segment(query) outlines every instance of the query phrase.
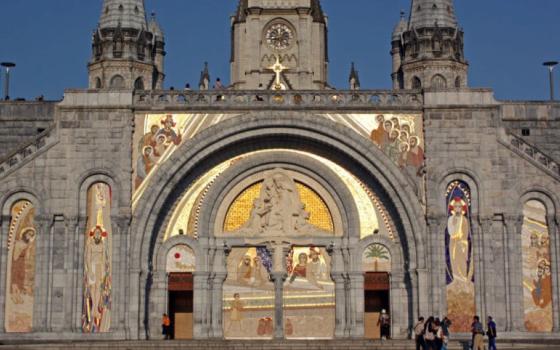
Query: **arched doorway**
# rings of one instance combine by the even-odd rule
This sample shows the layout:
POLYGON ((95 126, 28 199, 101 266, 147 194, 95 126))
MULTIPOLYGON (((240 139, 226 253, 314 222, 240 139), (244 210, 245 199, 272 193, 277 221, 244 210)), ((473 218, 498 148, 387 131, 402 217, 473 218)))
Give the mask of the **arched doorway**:
MULTIPOLYGON (((388 217, 392 218, 393 232, 404 257, 399 262, 402 266, 391 283, 392 290, 396 287, 403 289, 398 299, 404 305, 394 312, 393 331, 399 337, 404 337, 418 311, 417 297, 410 281, 417 278, 409 271, 424 265, 420 234, 423 230, 419 204, 408 186, 403 186, 407 181, 395 166, 368 140, 353 136, 327 120, 303 117, 299 120, 269 116, 258 120, 258 127, 247 122, 253 118, 238 117, 221 123, 218 129, 210 128, 179 146, 172 163, 164 163, 155 174, 167 174, 163 184, 154 183, 147 187, 136 207, 134 227, 138 228, 137 262, 146 275, 138 275, 138 282, 145 287, 139 296, 141 308, 141 328, 149 337, 159 326, 159 312, 149 307, 158 296, 157 286, 161 278, 155 268, 151 269, 150 257, 160 251, 175 210, 192 185, 197 183, 216 167, 233 159, 233 165, 203 186, 202 194, 191 197, 193 202, 208 203, 197 207, 200 216, 192 222, 197 228, 189 238, 201 244, 200 263, 193 278, 194 298, 194 338, 224 337, 224 294, 223 283, 228 279, 228 257, 235 248, 251 249, 264 246, 279 257, 276 261, 282 261, 282 274, 272 274, 276 293, 286 281, 286 259, 292 247, 324 249, 325 254, 331 257, 331 275, 335 291, 335 321, 334 337, 362 337, 364 332, 363 294, 364 278, 360 268, 361 262, 358 244, 361 240, 359 211, 353 201, 351 192, 337 174, 313 157, 321 157, 348 170, 353 178, 370 190, 375 190, 375 196, 388 217), (233 187, 255 174, 260 174, 279 166, 284 169, 294 170, 314 178, 333 199, 336 208, 340 213, 341 235, 318 237, 309 234, 299 241, 293 237, 272 240, 231 235, 224 240, 222 222, 216 221, 226 197, 231 195, 233 187), (296 151, 286 159, 273 158, 283 150, 296 151), (268 151, 265 156, 250 153, 256 151, 268 151), (313 156, 298 157, 296 152, 303 152, 313 156), (252 154, 246 159, 235 159, 243 154, 252 154), (325 147, 326 136, 330 145, 325 147)), ((284 337, 283 313, 277 318, 277 310, 283 310, 275 305, 274 324, 274 337, 284 337)), ((275 303, 282 300, 282 295, 275 294, 275 303)), ((229 297, 235 299, 235 293, 229 297)))
POLYGON ((193 284, 193 274, 195 271, 195 256, 194 252, 188 245, 182 244, 176 244, 167 254, 166 265, 166 269, 168 280, 167 291, 168 289, 168 302, 167 313, 171 321, 170 330, 172 339, 193 339, 193 295, 194 291, 193 284))

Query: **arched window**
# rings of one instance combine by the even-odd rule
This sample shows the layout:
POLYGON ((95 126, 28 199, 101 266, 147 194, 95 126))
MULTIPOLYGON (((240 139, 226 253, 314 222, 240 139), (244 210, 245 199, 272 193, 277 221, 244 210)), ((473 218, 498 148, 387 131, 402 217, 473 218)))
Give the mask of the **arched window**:
POLYGON ((112 195, 110 186, 101 182, 96 182, 88 189, 86 206, 87 210, 87 219, 84 237, 84 268, 83 291, 82 329, 84 333, 102 333, 110 331, 112 288, 112 230, 111 215, 112 195))
POLYGON ((115 89, 121 89, 125 87, 124 80, 124 78, 123 77, 119 75, 114 75, 116 76, 113 76, 110 82, 110 88, 115 89))
POLYGON ((138 90, 143 90, 145 89, 144 84, 142 77, 140 77, 136 79, 134 84, 134 88, 138 90))
POLYGON ((431 88, 436 89, 443 89, 447 88, 447 82, 445 78, 441 75, 437 74, 438 75, 434 75, 431 82, 431 88))
POLYGON ((475 288, 474 284, 475 276, 474 266, 471 209, 471 194, 469 186, 464 181, 454 181, 448 185, 445 197, 445 203, 447 210, 447 225, 445 231, 445 246, 447 297, 447 315, 453 322, 452 329, 456 332, 469 332, 472 318, 476 311, 475 302, 475 288))
POLYGON ((524 308, 524 322, 526 330, 530 332, 551 332, 553 325, 552 292, 552 281, 550 247, 550 237, 546 217, 546 207, 542 202, 535 200, 529 200, 524 204, 523 211, 524 220, 522 227, 523 292, 524 308))
POLYGON ((35 285, 35 270, 36 264, 35 257, 37 233, 35 225, 35 209, 32 203, 27 200, 19 200, 11 207, 11 218, 8 239, 7 281, 5 303, 5 326, 6 332, 14 332, 18 333, 31 332, 33 325, 35 285))
POLYGON ((461 86, 461 79, 458 75, 458 77, 456 77, 455 82, 455 86, 456 88, 460 88, 461 86))
POLYGON ((421 79, 415 76, 415 77, 412 78, 412 89, 420 89, 422 88, 422 84, 421 79))
POLYGON ((95 80, 95 89, 101 89, 102 87, 102 82, 100 78, 98 76, 95 80))

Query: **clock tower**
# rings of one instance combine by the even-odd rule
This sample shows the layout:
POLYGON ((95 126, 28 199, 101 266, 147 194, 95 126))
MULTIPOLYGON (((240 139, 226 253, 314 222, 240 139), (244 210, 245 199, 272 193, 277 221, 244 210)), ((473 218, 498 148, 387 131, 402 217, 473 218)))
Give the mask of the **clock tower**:
POLYGON ((327 19, 321 8, 320 0, 240 0, 236 14, 232 19, 231 83, 235 89, 285 89, 314 90, 327 88, 328 59, 327 30, 327 19))

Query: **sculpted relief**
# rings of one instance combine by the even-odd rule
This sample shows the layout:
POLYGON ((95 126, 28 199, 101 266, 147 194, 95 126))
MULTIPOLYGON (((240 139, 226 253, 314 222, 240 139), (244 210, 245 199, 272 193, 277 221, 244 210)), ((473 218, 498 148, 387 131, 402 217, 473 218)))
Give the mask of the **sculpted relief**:
POLYGON ((259 195, 253 201, 249 219, 240 229, 230 232, 235 235, 267 237, 304 236, 332 236, 332 233, 309 223, 310 214, 302 200, 294 179, 285 171, 281 169, 275 169, 265 174, 265 177, 261 187, 259 195))

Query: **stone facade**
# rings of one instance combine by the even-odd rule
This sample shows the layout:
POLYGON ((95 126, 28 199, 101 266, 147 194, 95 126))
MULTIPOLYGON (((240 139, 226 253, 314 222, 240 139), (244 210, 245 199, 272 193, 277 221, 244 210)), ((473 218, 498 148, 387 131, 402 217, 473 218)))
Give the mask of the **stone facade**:
POLYGON ((8 148, 0 162, 0 254, 0 340, 109 340, 161 338, 160 321, 168 306, 168 276, 165 265, 167 253, 180 243, 189 246, 195 253, 193 331, 195 339, 223 338, 223 286, 227 276, 226 258, 234 247, 265 246, 280 266, 270 273, 275 293, 275 338, 283 338, 287 328, 283 321, 282 294, 286 277, 284 260, 293 245, 311 245, 329 252, 331 278, 335 288, 335 338, 364 338, 364 272, 360 264, 364 250, 373 243, 383 244, 391 252, 390 305, 393 338, 410 338, 415 319, 421 315, 443 315, 447 313, 444 234, 448 219, 445 188, 456 179, 468 184, 471 195, 476 312, 483 317, 493 315, 502 339, 560 339, 560 259, 559 253, 560 183, 558 124, 560 120, 560 104, 551 102, 518 102, 496 101, 491 90, 462 88, 454 89, 330 91, 295 91, 229 90, 201 92, 110 90, 67 90, 61 103, 0 102, 0 118, 12 122, 24 143, 18 144, 2 135, 1 146, 8 148), (325 193, 341 235, 287 237, 223 237, 218 219, 237 185, 278 167, 299 174, 320 193, 325 193), (86 207, 88 188, 100 181, 111 187, 112 256, 111 323, 110 332, 93 334, 82 332, 85 231, 88 220, 86 207), (545 205, 551 252, 553 328, 549 333, 529 333, 524 326, 521 234, 524 202, 536 199, 545 205), (6 272, 12 205, 23 198, 34 204, 37 231, 35 293, 32 332, 19 334, 5 332, 6 272), (136 116, 159 115, 205 115, 209 124, 177 146, 171 156, 154 168, 149 185, 138 199, 133 184, 135 134, 145 132, 135 121, 136 116), (357 133, 348 114, 376 119, 378 115, 420 115, 424 132, 425 164, 421 185, 367 137, 357 133), (176 235, 164 238, 166 227, 185 192, 211 169, 229 159, 237 160, 210 183, 198 208, 197 235, 176 235), (360 209, 333 164, 343 168, 373 193, 382 206, 382 212, 396 236, 360 233, 360 209), (45 128, 34 137, 32 128, 45 128))

